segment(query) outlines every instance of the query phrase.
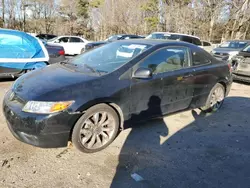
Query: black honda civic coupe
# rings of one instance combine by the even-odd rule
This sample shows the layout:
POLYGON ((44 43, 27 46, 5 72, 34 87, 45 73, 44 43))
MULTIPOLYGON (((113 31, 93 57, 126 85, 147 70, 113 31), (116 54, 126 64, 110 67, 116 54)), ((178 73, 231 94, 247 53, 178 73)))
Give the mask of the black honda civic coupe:
POLYGON ((51 65, 47 67, 27 73, 16 80, 11 89, 6 93, 3 103, 3 110, 9 129, 18 140, 36 146, 45 148, 66 147, 69 141, 72 141, 73 145, 81 151, 90 153, 100 151, 109 145, 115 138, 120 130, 124 129, 128 123, 161 116, 183 110, 199 108, 205 111, 217 111, 222 105, 231 88, 232 80, 231 67, 226 63, 217 60, 201 48, 186 42, 150 40, 136 40, 116 41, 78 56, 66 62, 51 65))

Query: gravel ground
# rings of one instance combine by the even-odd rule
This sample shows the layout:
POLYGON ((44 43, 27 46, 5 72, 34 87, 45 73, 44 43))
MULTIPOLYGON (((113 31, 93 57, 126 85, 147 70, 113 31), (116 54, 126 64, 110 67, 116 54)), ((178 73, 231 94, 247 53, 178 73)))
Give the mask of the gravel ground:
MULTIPOLYGON (((249 96, 250 90, 250 86, 234 82, 230 95, 226 100, 223 107, 218 113, 207 115, 201 114, 199 110, 188 111, 169 116, 163 119, 155 120, 135 126, 120 133, 116 140, 106 150, 93 154, 86 154, 78 152, 74 147, 55 149, 42 149, 27 145, 16 140, 9 131, 6 124, 1 109, 0 112, 0 188, 11 187, 32 187, 36 188, 45 187, 65 187, 103 188, 110 187, 114 188, 145 187, 164 187, 177 188, 188 187, 192 188, 209 187, 226 187, 239 188, 250 187, 250 130, 249 126, 250 120, 250 100, 249 96)), ((11 85, 12 81, 5 80, 0 83, 0 103, 2 103, 3 96, 11 85)))

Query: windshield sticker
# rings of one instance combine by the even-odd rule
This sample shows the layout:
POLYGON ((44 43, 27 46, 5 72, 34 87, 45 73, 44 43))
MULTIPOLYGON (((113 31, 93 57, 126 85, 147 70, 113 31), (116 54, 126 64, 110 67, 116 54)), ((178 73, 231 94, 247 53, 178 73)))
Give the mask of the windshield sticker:
POLYGON ((133 45, 126 46, 130 49, 142 49, 146 48, 146 45, 139 45, 131 44, 133 45))

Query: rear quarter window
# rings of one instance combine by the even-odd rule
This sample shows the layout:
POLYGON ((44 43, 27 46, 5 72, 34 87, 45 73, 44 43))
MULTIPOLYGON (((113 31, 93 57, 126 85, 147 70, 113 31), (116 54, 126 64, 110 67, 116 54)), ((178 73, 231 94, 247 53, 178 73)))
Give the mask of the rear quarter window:
POLYGON ((212 58, 211 55, 201 49, 196 49, 198 50, 192 50, 192 66, 198 66, 208 64, 212 62, 212 58))

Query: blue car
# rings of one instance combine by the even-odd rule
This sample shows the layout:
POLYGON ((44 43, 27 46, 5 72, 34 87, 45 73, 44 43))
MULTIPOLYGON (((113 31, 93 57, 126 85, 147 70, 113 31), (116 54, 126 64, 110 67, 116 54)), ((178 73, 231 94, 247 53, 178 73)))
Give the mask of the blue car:
POLYGON ((11 77, 19 76, 27 71, 37 69, 46 66, 49 59, 49 55, 47 50, 42 42, 38 39, 26 33, 20 31, 4 29, 0 29, 0 52, 1 50, 0 57, 0 77, 6 77, 13 76, 11 77))

